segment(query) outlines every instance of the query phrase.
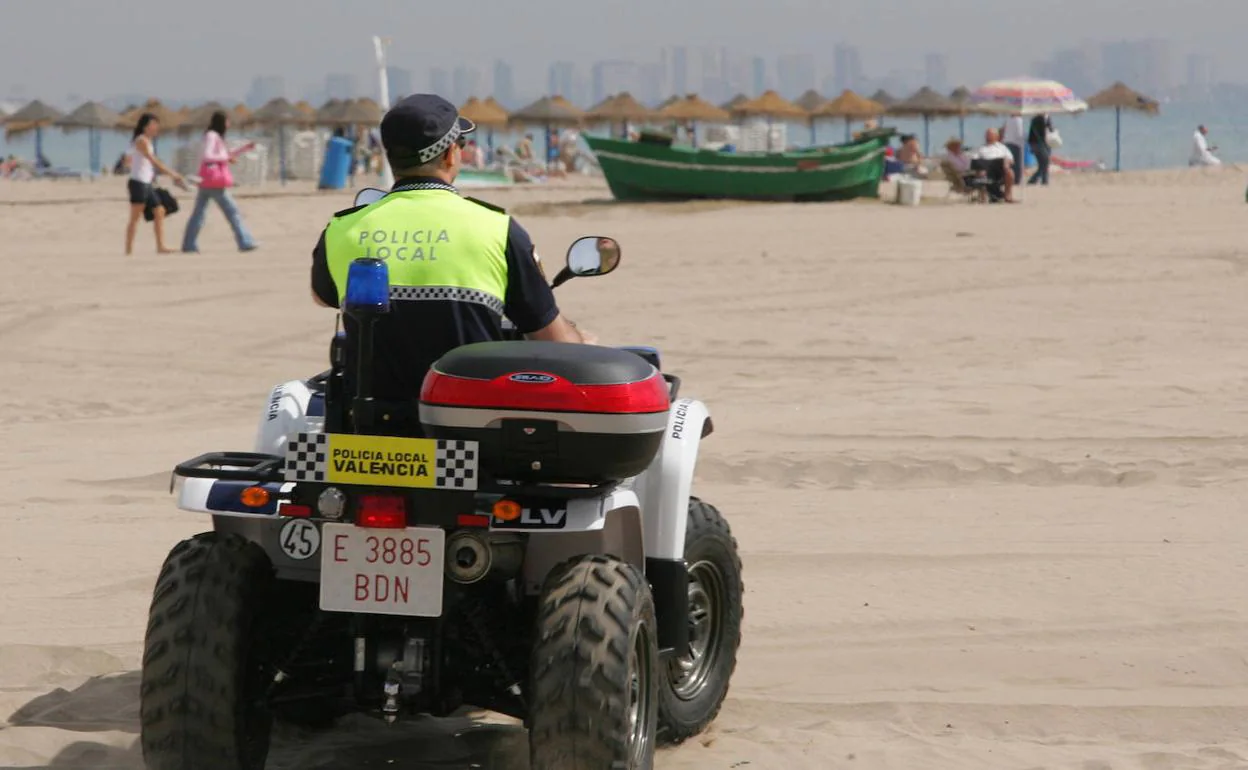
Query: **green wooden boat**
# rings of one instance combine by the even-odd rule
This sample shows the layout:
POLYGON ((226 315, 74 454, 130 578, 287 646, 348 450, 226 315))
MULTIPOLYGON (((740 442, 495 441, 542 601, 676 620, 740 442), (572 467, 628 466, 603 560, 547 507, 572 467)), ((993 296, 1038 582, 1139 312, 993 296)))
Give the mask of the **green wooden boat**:
POLYGON ((597 158, 615 199, 623 201, 718 199, 802 201, 838 201, 864 197, 876 197, 884 166, 883 154, 893 130, 879 130, 847 144, 784 153, 734 153, 669 145, 671 141, 657 140, 628 141, 582 135, 597 158))

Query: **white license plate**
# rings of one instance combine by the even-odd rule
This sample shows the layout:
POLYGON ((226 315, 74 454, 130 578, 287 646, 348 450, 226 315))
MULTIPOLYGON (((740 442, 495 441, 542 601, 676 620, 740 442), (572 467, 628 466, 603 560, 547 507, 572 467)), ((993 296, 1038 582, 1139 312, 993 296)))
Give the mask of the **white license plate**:
POLYGON ((320 605, 322 610, 427 617, 439 617, 442 613, 445 532, 437 528, 411 527, 404 529, 382 529, 362 528, 347 524, 326 524, 322 527, 320 605))

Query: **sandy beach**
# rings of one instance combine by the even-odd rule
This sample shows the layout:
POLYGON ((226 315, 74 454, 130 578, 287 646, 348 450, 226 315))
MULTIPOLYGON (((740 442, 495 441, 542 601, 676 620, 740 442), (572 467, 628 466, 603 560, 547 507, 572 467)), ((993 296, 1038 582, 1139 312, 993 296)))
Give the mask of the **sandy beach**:
MULTIPOLYGON (((652 344, 713 413, 717 432, 705 442, 695 491, 724 510, 741 545, 747 590, 744 640, 728 703, 706 735, 658 755, 658 769, 1172 770, 1248 768, 1248 533, 1242 508, 1248 475, 1248 262, 1243 175, 1234 171, 1171 171, 1059 177, 1015 206, 976 206, 931 199, 915 209, 866 202, 832 205, 727 204, 614 205, 596 182, 475 194, 509 207, 531 231, 546 262, 557 262, 578 235, 613 235, 624 248, 619 272, 559 288, 563 310, 607 344, 652 344)), ((5 280, 0 281, 2 558, 0 562, 0 767, 139 768, 137 671, 151 590, 162 558, 177 540, 211 527, 209 518, 176 510, 168 489, 171 466, 205 450, 247 449, 271 386, 323 370, 334 317, 309 299, 308 254, 329 214, 350 204, 351 193, 317 194, 307 186, 240 200, 261 251, 237 254, 222 216, 210 210, 199 255, 156 256, 150 227, 140 232, 134 257, 122 256, 123 182, 0 183, 5 280)), ((525 768, 523 731, 463 718, 392 728, 358 717, 331 735, 280 732, 270 768, 525 768)), ((171 244, 179 241, 191 200, 183 193, 184 210, 171 219, 171 244)))

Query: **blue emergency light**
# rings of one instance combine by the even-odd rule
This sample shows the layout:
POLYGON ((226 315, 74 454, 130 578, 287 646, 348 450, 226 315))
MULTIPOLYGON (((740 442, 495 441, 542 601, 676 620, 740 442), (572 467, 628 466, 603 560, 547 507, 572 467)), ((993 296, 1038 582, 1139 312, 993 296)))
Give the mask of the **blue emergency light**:
POLYGON ((390 289, 387 264, 382 260, 374 258, 359 258, 350 263, 343 310, 349 313, 388 313, 390 309, 390 289))

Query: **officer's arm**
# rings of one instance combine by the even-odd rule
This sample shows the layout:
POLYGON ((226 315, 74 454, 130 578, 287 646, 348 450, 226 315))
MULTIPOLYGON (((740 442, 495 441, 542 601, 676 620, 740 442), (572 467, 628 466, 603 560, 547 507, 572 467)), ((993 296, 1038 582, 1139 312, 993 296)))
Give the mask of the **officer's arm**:
POLYGON ((508 269, 508 283, 505 301, 505 314, 528 339, 577 343, 586 342, 578 330, 560 313, 549 285, 535 257, 532 241, 524 229, 513 220, 510 224, 506 254, 508 269))
POLYGON ((328 266, 326 247, 325 231, 323 231, 312 253, 311 280, 311 292, 315 303, 323 307, 338 308, 337 290, 328 266))

